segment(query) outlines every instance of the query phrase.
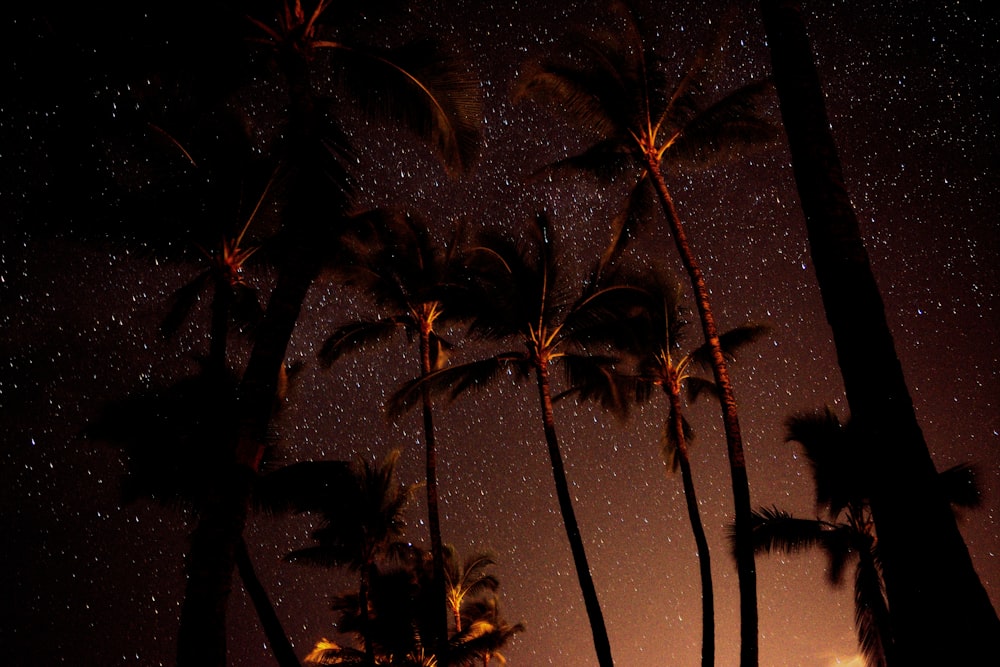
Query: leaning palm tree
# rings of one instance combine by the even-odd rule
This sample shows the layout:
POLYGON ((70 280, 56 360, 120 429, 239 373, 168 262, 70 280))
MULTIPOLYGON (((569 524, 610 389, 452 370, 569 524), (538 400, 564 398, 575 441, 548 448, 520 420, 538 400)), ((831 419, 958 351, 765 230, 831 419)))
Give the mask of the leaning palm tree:
MULTIPOLYGON (((441 367, 449 344, 438 333, 437 327, 450 318, 445 300, 461 227, 445 247, 437 244, 426 224, 412 215, 385 211, 372 211, 360 216, 355 225, 359 232, 357 242, 349 245, 359 250, 338 268, 346 281, 359 287, 380 306, 390 312, 383 318, 351 321, 340 326, 326 340, 318 354, 326 367, 345 354, 357 349, 386 343, 388 339, 402 332, 412 341, 416 339, 420 376, 425 376, 441 367)), ((437 477, 437 454, 431 398, 425 388, 421 396, 421 402, 425 444, 425 467, 428 523, 433 564, 433 585, 438 601, 438 627, 435 633, 442 643, 436 652, 441 656, 446 645, 448 623, 445 576, 445 559, 442 545, 437 477)))
MULTIPOLYGON (((711 352, 707 343, 689 352, 683 352, 684 334, 688 323, 683 319, 679 286, 656 271, 640 282, 648 297, 646 316, 637 320, 639 328, 629 352, 635 359, 637 373, 622 378, 628 394, 633 394, 639 403, 651 399, 657 387, 662 389, 667 401, 667 415, 664 423, 661 452, 667 466, 673 473, 680 469, 688 515, 697 547, 702 591, 702 666, 707 667, 715 663, 715 629, 714 596, 709 548, 698 505, 689 456, 689 444, 695 434, 684 414, 683 393, 691 403, 704 393, 718 397, 718 387, 713 381, 699 375, 698 370, 711 370, 711 352)), ((737 328, 721 334, 718 343, 729 361, 739 349, 755 340, 766 331, 766 327, 757 325, 737 328)))
POLYGON ((192 538, 192 560, 178 638, 178 665, 225 665, 225 611, 236 548, 245 526, 252 474, 259 469, 288 344, 306 296, 336 243, 337 224, 351 206, 352 190, 343 159, 353 149, 331 112, 331 100, 322 95, 313 80, 320 75, 333 84, 340 99, 356 99, 363 110, 401 124, 436 146, 450 171, 458 171, 471 164, 478 142, 479 90, 477 82, 442 49, 427 41, 391 50, 369 48, 351 39, 346 23, 331 24, 330 0, 304 4, 301 0, 285 0, 275 20, 254 19, 257 41, 267 47, 284 79, 288 101, 281 128, 279 190, 282 195, 281 228, 273 248, 277 275, 240 384, 238 419, 227 440, 235 464, 205 514, 207 520, 192 538))
POLYGON ((574 38, 568 57, 530 66, 518 88, 517 96, 545 103, 562 113, 587 136, 597 135, 598 139, 581 154, 559 162, 557 168, 581 169, 607 178, 629 173, 636 175, 624 212, 616 219, 612 248, 627 243, 648 204, 658 201, 692 286, 706 343, 711 351, 715 382, 719 389, 731 471, 738 539, 737 557, 741 619, 741 666, 752 667, 758 663, 755 554, 748 538, 751 515, 750 493, 737 407, 705 280, 665 180, 671 171, 772 138, 774 131, 757 113, 757 104, 768 85, 762 82, 741 88, 720 99, 704 103, 710 49, 699 56, 676 85, 670 86, 663 62, 643 33, 635 13, 623 2, 615 2, 608 22, 574 38))
POLYGON ((566 372, 570 385, 586 384, 591 391, 600 392, 602 402, 609 407, 622 404, 612 379, 612 357, 587 353, 587 345, 612 338, 623 330, 610 324, 638 301, 638 291, 625 285, 589 282, 581 296, 573 301, 559 275, 552 230, 545 214, 539 214, 525 234, 527 241, 520 243, 507 234, 484 234, 484 241, 464 253, 471 336, 497 341, 520 341, 520 349, 498 353, 490 358, 445 368, 405 384, 391 399, 391 410, 397 413, 413 406, 426 386, 431 392, 447 392, 452 399, 472 387, 481 387, 502 374, 519 381, 535 376, 544 433, 550 459, 559 506, 591 627, 599 664, 608 667, 613 664, 606 627, 575 514, 555 427, 553 408, 552 371, 558 365, 566 372))
MULTIPOLYGON (((786 421, 786 440, 799 442, 811 464, 816 490, 816 505, 824 510, 827 518, 801 519, 776 508, 763 508, 754 513, 753 545, 758 552, 795 552, 819 546, 829 557, 828 575, 832 585, 842 584, 845 568, 855 560, 854 592, 856 629, 859 645, 868 667, 889 667, 898 664, 886 596, 876 529, 869 501, 871 485, 865 462, 868 448, 850 420, 843 424, 830 409, 818 412, 795 414, 786 421)), ((960 464, 943 472, 938 477, 939 486, 953 504, 966 507, 976 506, 981 499, 972 468, 960 464)))
POLYGON ((881 537, 881 552, 898 653, 905 664, 1000 664, 1000 618, 976 570, 947 500, 933 488, 937 471, 919 423, 855 211, 848 190, 802 10, 796 0, 761 0, 758 5, 766 34, 774 80, 817 281, 834 342, 851 418, 875 436, 865 462, 878 473, 879 484, 872 489, 871 506, 881 537))

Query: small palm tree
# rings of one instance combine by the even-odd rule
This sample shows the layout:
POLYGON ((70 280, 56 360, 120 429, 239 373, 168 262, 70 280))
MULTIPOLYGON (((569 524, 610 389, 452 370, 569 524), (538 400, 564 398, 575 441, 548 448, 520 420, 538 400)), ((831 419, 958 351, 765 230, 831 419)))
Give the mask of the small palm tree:
MULTIPOLYGON (((864 461, 867 449, 849 420, 842 424, 834 412, 827 408, 820 412, 795 414, 786 421, 786 440, 798 442, 812 465, 817 506, 825 511, 827 518, 801 519, 776 508, 763 508, 754 513, 754 545, 758 552, 797 552, 818 545, 829 557, 828 579, 835 585, 842 584, 844 572, 851 561, 856 561, 854 582, 855 622, 859 645, 868 667, 890 667, 895 664, 895 652, 876 533, 869 502, 871 484, 864 461)), ((974 507, 980 502, 980 494, 971 468, 960 464, 939 474, 939 482, 946 496, 957 506, 974 507)))
POLYGON ((475 601, 479 596, 490 593, 495 593, 499 585, 498 579, 486 571, 495 564, 492 554, 485 552, 476 552, 469 555, 461 561, 453 545, 446 545, 444 550, 445 556, 445 576, 448 607, 454 622, 454 633, 459 634, 463 631, 462 617, 464 604, 475 601))
POLYGON ((351 477, 343 490, 330 495, 327 487, 315 489, 321 495, 308 501, 321 516, 321 525, 311 533, 314 545, 294 550, 286 556, 287 560, 328 567, 346 566, 359 574, 358 610, 360 609, 360 631, 368 666, 374 665, 376 649, 370 612, 372 583, 378 572, 378 562, 400 546, 404 528, 403 510, 415 491, 415 486, 398 483, 396 473, 399 451, 395 449, 377 463, 359 459, 353 467, 351 477), (336 501, 329 504, 323 498, 336 501))
POLYGON ((466 628, 454 637, 453 641, 467 657, 454 663, 458 665, 472 665, 479 663, 485 667, 495 660, 499 665, 505 665, 507 661, 501 652, 515 635, 525 631, 524 623, 509 624, 503 617, 499 609, 499 599, 495 593, 489 596, 480 598, 470 604, 466 613, 470 620, 466 628))
POLYGON ((608 22, 586 33, 575 35, 566 57, 530 66, 518 87, 517 96, 545 103, 563 114, 586 137, 598 137, 582 154, 566 159, 556 166, 581 170, 607 178, 632 173, 632 190, 623 214, 616 220, 611 254, 630 239, 636 224, 646 219, 645 206, 658 200, 692 287, 706 343, 711 351, 715 382, 719 389, 733 485, 738 542, 737 556, 741 617, 741 666, 753 667, 758 663, 756 593, 756 578, 753 549, 748 539, 752 509, 737 407, 705 280, 666 183, 666 175, 675 168, 705 161, 775 137, 775 129, 757 113, 757 105, 768 86, 762 82, 741 88, 720 99, 706 104, 705 81, 710 61, 705 55, 719 49, 706 48, 675 86, 670 85, 661 59, 645 36, 635 12, 624 2, 613 2, 608 22))
POLYGON ((600 665, 610 667, 613 662, 606 628, 575 514, 555 427, 551 371, 556 365, 565 370, 570 386, 584 385, 599 393, 604 406, 622 405, 613 380, 613 357, 589 353, 587 346, 612 339, 623 330, 610 324, 638 302, 638 291, 626 285, 589 283, 580 297, 572 301, 559 275, 552 230, 545 214, 538 214, 527 232, 524 244, 511 239, 510 235, 484 234, 484 241, 465 253, 465 280, 471 316, 470 333, 492 341, 520 341, 520 349, 502 352, 486 359, 444 368, 407 384, 392 397, 391 409, 397 413, 414 405, 425 386, 432 392, 446 393, 453 399, 470 388, 478 388, 503 375, 519 381, 535 375, 543 427, 560 508, 591 627, 600 665))

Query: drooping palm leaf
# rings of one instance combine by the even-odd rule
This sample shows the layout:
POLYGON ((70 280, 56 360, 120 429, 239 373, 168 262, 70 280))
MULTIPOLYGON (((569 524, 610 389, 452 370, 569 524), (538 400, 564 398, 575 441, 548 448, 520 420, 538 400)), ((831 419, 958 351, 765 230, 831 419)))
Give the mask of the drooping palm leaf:
POLYGON ((753 519, 752 535, 755 551, 769 553, 775 552, 794 553, 823 544, 830 536, 831 526, 822 521, 796 518, 790 514, 776 508, 761 508, 752 513, 753 519))
POLYGON ((445 395, 449 401, 470 389, 481 389, 492 383, 494 379, 505 373, 518 380, 525 378, 530 374, 529 361, 524 354, 511 352, 497 355, 489 358, 440 369, 422 378, 416 378, 406 383, 391 396, 388 402, 388 411, 390 415, 396 417, 411 409, 421 400, 421 387, 425 387, 435 396, 445 395))
POLYGON ((375 321, 356 321, 342 326, 335 330, 324 342, 318 354, 323 366, 329 367, 342 356, 353 352, 359 349, 369 348, 378 343, 383 343, 392 336, 402 331, 411 334, 415 324, 408 314, 404 314, 375 321))
POLYGON ((854 595, 855 603, 855 623, 859 647, 866 660, 866 667, 887 667, 886 650, 891 642, 889 618, 881 575, 875 568, 871 558, 861 558, 855 573, 854 595))

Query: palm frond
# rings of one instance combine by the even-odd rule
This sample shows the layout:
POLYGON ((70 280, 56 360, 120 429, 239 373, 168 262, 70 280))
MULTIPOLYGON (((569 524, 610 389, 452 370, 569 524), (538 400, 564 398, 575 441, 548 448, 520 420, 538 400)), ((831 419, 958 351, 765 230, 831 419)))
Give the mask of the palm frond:
POLYGON ((179 288, 172 294, 168 311, 161 323, 159 329, 160 335, 165 338, 172 338, 187 319, 202 293, 205 289, 212 274, 212 270, 205 270, 188 283, 179 288))
POLYGON ((828 406, 820 410, 795 413, 786 419, 786 441, 799 442, 811 464, 816 488, 816 501, 818 506, 826 507, 831 517, 836 517, 845 508, 852 504, 864 503, 866 496, 865 484, 859 464, 861 454, 864 450, 857 432, 849 428, 849 424, 842 424, 836 414, 828 406))
POLYGON ((351 353, 358 349, 366 348, 385 341, 391 336, 401 331, 411 332, 415 326, 408 314, 385 318, 375 321, 358 321, 345 324, 333 332, 324 342, 318 354, 323 366, 328 367, 345 354, 351 353))
POLYGON ((324 43, 338 66, 334 73, 367 112, 402 123, 417 135, 435 146, 447 168, 452 171, 468 170, 478 153, 481 139, 479 123, 483 112, 479 83, 470 71, 459 64, 458 58, 445 52, 441 46, 429 40, 420 40, 392 50, 364 49, 338 42, 324 43))
POLYGON ((615 372, 616 357, 607 356, 567 353, 559 358, 570 389, 555 398, 559 399, 571 395, 575 396, 579 401, 594 401, 620 419, 625 419, 628 415, 630 404, 627 394, 622 392, 628 388, 628 380, 615 372))
POLYGON ((695 376, 689 376, 684 379, 684 385, 687 397, 689 402, 695 402, 704 395, 707 395, 718 400, 719 396, 719 388, 713 381, 703 378, 695 376))
MULTIPOLYGON (((770 331, 770 327, 766 325, 744 325, 727 331, 719 336, 719 343, 728 363, 736 362, 736 353, 745 347, 759 340, 770 331)), ((711 357, 711 349, 707 344, 698 347, 691 355, 691 359, 701 366, 704 370, 710 370, 713 365, 711 357)))
POLYGON ((866 660, 866 667, 887 667, 886 649, 891 643, 890 620, 880 573, 876 570, 871 559, 861 558, 855 572, 854 598, 855 602, 855 624, 858 637, 859 647, 866 660))
POLYGON ((760 147, 775 141, 780 135, 778 127, 764 118, 761 112, 763 99, 771 90, 770 81, 764 80, 744 86, 730 93, 698 113, 683 125, 679 135, 664 153, 664 159, 672 166, 700 167, 713 164, 719 161, 745 155, 746 149, 760 147))
POLYGON ((752 538, 755 551, 767 553, 775 552, 794 553, 822 544, 828 539, 830 532, 830 525, 815 519, 799 519, 784 511, 773 508, 761 508, 752 513, 752 538))
POLYGON ((449 402, 469 389, 481 389, 505 373, 518 381, 527 377, 530 371, 529 362, 525 354, 512 352, 501 354, 485 359, 448 367, 433 372, 426 376, 408 381, 389 398, 388 411, 390 416, 397 417, 411 409, 420 401, 422 388, 426 387, 432 396, 447 395, 449 402))

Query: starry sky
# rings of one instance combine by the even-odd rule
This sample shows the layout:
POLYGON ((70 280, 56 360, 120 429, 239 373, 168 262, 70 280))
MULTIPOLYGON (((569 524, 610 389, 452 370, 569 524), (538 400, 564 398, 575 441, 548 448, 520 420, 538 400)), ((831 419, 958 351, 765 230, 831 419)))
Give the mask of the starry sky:
MULTIPOLYGON (((173 663, 190 516, 145 501, 122 505, 119 484, 124 468, 119 452, 78 437, 106 402, 194 370, 192 352, 205 347, 205 329, 192 325, 168 342, 155 336, 170 294, 198 271, 193 254, 166 256, 89 233, 51 217, 74 208, 48 165, 95 139, 70 135, 75 103, 104 109, 113 125, 115 91, 98 86, 99 75, 67 87, 52 62, 59 56, 95 62, 109 17, 97 12, 70 29, 53 15, 9 16, 6 67, 18 95, 1 103, 4 221, 0 243, 0 476, 0 525, 7 543, 0 556, 0 650, 11 665, 157 665, 173 663)), ((983 1, 921 3, 805 2, 807 22, 847 180, 921 425, 939 470, 964 461, 977 466, 985 493, 983 507, 960 514, 960 525, 979 575, 996 605, 1000 600, 1000 387, 997 180, 998 17, 983 1)), ((846 418, 846 403, 807 248, 787 151, 781 143, 726 165, 667 179, 707 277, 720 327, 766 322, 772 333, 742 354, 732 373, 744 436, 753 503, 815 516, 809 465, 782 436, 786 415, 828 404, 846 418)), ((551 52, 569 25, 601 20, 595 3, 478 3, 445 0, 417 20, 466 48, 483 83, 484 147, 475 171, 450 180, 425 146, 391 130, 368 138, 357 169, 361 202, 374 206, 399 202, 445 224, 461 215, 477 224, 515 226, 540 207, 549 210, 568 249, 567 269, 583 268, 603 241, 617 194, 581 180, 526 184, 532 170, 581 148, 580 140, 542 108, 510 102, 510 87, 526 61, 551 52)), ((496 554, 505 616, 528 627, 505 651, 510 665, 594 665, 596 660, 555 497, 532 385, 469 395, 438 411, 442 533, 461 553, 488 548, 496 554)), ((697 664, 700 652, 700 606, 697 562, 678 477, 667 476, 657 451, 661 415, 652 404, 621 424, 594 407, 564 402, 555 415, 576 508, 618 665, 697 664)), ((325 371, 315 360, 325 334, 345 320, 372 313, 362 296, 326 280, 314 286, 290 344, 289 358, 305 365, 277 425, 283 461, 381 454, 402 447, 401 479, 420 481, 423 451, 417 414, 388 423, 379 403, 418 369, 403 339, 397 348, 360 353, 325 371)), ((818 554, 758 557, 761 666, 810 667, 857 664, 851 588, 832 589, 818 554)), ((310 517, 253 516, 246 532, 252 555, 300 656, 333 628, 328 598, 352 583, 348 576, 281 561, 283 554, 306 543, 310 517)), ((738 662, 737 576, 725 542, 733 504, 717 407, 698 403, 688 414, 697 432, 692 465, 712 552, 717 604, 718 665, 738 662)), ((658 2, 653 32, 680 69, 719 15, 719 2, 658 2)), ((767 53, 755 5, 748 3, 735 17, 718 82, 721 91, 768 74, 767 53)), ((273 665, 252 608, 237 583, 230 605, 230 652, 233 665, 273 665)), ((671 245, 651 227, 641 247, 678 272, 671 245)), ((425 544, 424 505, 418 499, 408 510, 410 540, 425 544)), ((125 48, 141 48, 142 29, 116 35, 125 48)), ((270 274, 251 265, 250 276, 266 294, 270 274)))

